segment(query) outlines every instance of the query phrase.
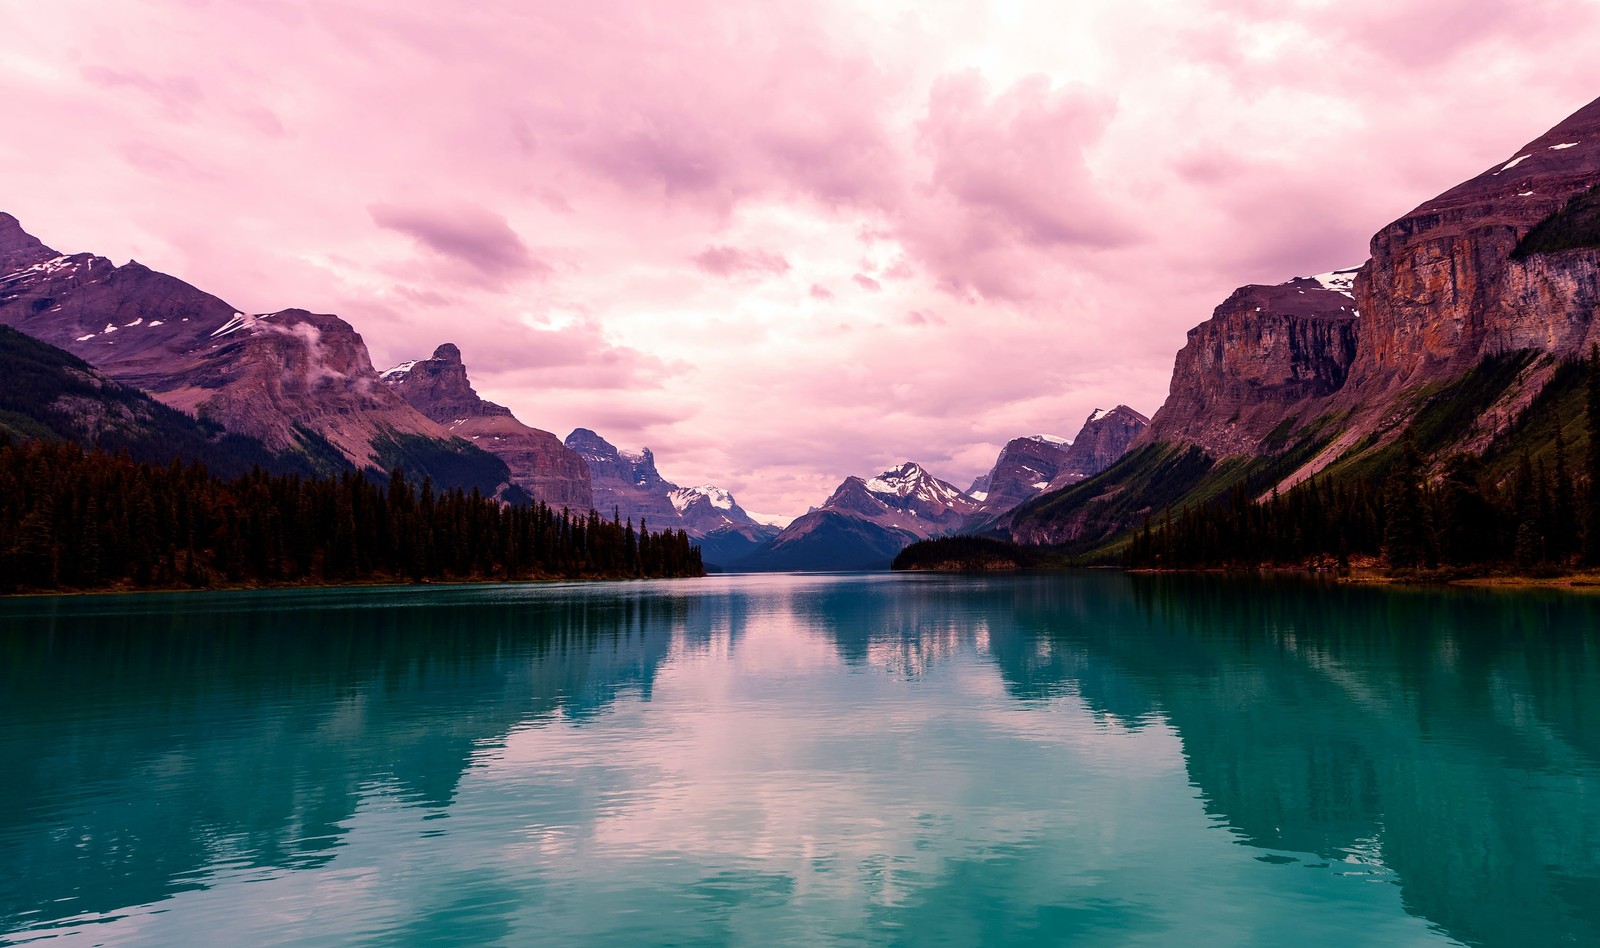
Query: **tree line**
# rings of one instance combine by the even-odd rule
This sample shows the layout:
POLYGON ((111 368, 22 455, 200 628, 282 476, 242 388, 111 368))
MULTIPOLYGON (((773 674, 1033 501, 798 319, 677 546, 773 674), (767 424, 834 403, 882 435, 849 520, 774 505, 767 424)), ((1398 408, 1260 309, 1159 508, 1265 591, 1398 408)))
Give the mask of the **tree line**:
POLYGON ((1600 347, 1586 359, 1585 416, 1588 447, 1583 457, 1571 456, 1558 422, 1552 459, 1535 461, 1524 449, 1512 472, 1495 478, 1480 456, 1462 453, 1431 459, 1424 456, 1410 433, 1404 436, 1397 460, 1377 478, 1314 477, 1287 492, 1260 499, 1238 486, 1218 501, 1148 517, 1129 542, 1124 561, 1134 568, 1179 568, 1346 565, 1354 558, 1370 558, 1398 571, 1446 569, 1513 569, 1523 572, 1551 572, 1600 564, 1600 347))
POLYGON ((437 491, 427 477, 418 485, 396 469, 384 484, 352 471, 328 477, 268 473, 258 468, 234 479, 219 479, 198 463, 151 465, 53 440, 14 441, 0 434, 0 592, 327 583, 677 577, 704 575, 700 552, 683 530, 651 532, 646 524, 553 510, 544 503, 505 505, 475 489, 437 491))

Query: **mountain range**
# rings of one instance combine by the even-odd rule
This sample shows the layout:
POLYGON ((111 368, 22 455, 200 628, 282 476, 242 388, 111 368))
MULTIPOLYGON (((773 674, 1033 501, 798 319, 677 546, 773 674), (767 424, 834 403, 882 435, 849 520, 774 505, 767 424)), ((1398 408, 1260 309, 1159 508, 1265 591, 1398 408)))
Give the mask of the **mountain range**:
POLYGON ((736 501, 731 493, 713 485, 681 487, 663 478, 656 468, 654 455, 648 447, 637 454, 623 452, 591 429, 579 428, 570 433, 563 443, 585 461, 592 478, 595 507, 604 514, 610 514, 658 529, 665 527, 681 529, 698 541, 708 567, 726 568, 768 543, 779 532, 777 527, 756 522, 736 501))
POLYGON ((1098 474, 1117 460, 1148 423, 1147 418, 1124 405, 1091 413, 1073 440, 1042 434, 1013 439, 1002 449, 993 468, 975 480, 972 488, 964 492, 911 461, 872 477, 850 476, 819 506, 794 521, 766 545, 733 565, 750 570, 884 569, 903 548, 917 541, 991 529, 994 522, 1028 499, 1098 474))
POLYGON ((518 500, 505 464, 427 418, 379 381, 361 336, 337 316, 292 309, 250 315, 182 281, 132 261, 121 266, 93 254, 62 255, 24 232, 14 216, 0 216, 0 322, 84 360, 110 379, 146 393, 221 430, 259 441, 269 453, 323 472, 362 468, 381 474, 400 466, 417 475, 518 500))
POLYGON ((172 276, 87 253, 61 254, 25 232, 15 218, 0 213, 0 328, 0 367, 7 368, 12 390, 0 402, 0 431, 12 437, 62 437, 154 460, 186 458, 224 469, 328 474, 359 470, 381 479, 394 469, 512 502, 531 500, 688 533, 715 567, 752 570, 880 568, 908 543, 970 533, 1080 552, 1114 552, 1120 537, 1149 517, 1230 494, 1265 498, 1313 479, 1377 478, 1394 462, 1405 434, 1432 460, 1463 453, 1506 461, 1512 444, 1535 459, 1550 454, 1561 425, 1529 426, 1531 410, 1550 401, 1565 367, 1600 339, 1600 104, 1598 99, 1499 162, 1378 229, 1362 265, 1236 290, 1193 330, 1176 356, 1168 397, 1151 419, 1124 405, 1093 412, 1073 439, 1037 434, 1008 441, 991 468, 963 491, 911 461, 875 475, 847 477, 822 503, 784 528, 757 523, 726 490, 709 484, 683 488, 660 475, 650 449, 628 454, 585 427, 561 439, 476 394, 458 346, 444 342, 428 357, 377 372, 360 334, 339 316, 292 308, 253 315, 172 276))
POLYGON ((315 473, 363 470, 381 478, 396 467, 443 487, 474 488, 507 501, 538 499, 557 509, 619 511, 624 518, 650 522, 653 529, 683 529, 724 560, 740 557, 775 536, 777 528, 757 523, 725 491, 711 485, 681 489, 658 476, 650 453, 625 457, 596 434, 581 428, 564 441, 517 419, 510 409, 482 398, 473 390, 459 347, 444 342, 431 355, 378 373, 361 336, 342 318, 295 309, 250 315, 183 281, 133 262, 120 266, 93 254, 62 255, 27 233, 13 216, 0 213, 0 324, 20 334, 0 340, 0 356, 28 367, 32 395, 13 389, 14 410, 0 419, 0 427, 16 436, 65 436, 82 443, 135 448, 149 460, 198 459, 219 470, 234 470, 233 457, 276 471, 315 473))
POLYGON ((709 567, 759 570, 882 568, 908 543, 989 526, 1022 501, 1097 474, 1117 459, 1149 422, 1127 406, 1093 412, 1073 441, 1044 434, 1012 440, 969 494, 910 462, 870 478, 848 477, 823 503, 782 530, 751 518, 730 492, 712 484, 681 487, 660 475, 651 449, 624 453, 593 430, 578 427, 565 439, 520 421, 510 409, 478 396, 458 346, 441 343, 429 358, 409 360, 382 372, 375 371, 362 337, 340 317, 294 309, 250 315, 180 280, 133 262, 120 266, 92 254, 62 255, 26 233, 11 215, 0 215, 0 325, 19 331, 1 340, 0 353, 26 367, 35 382, 0 420, 0 428, 17 436, 65 436, 84 444, 130 447, 147 460, 202 460, 218 470, 238 470, 243 463, 282 472, 329 473, 354 469, 382 478, 395 467, 444 487, 473 488, 506 501, 540 500, 557 509, 593 510, 654 529, 680 529, 698 542, 709 567))

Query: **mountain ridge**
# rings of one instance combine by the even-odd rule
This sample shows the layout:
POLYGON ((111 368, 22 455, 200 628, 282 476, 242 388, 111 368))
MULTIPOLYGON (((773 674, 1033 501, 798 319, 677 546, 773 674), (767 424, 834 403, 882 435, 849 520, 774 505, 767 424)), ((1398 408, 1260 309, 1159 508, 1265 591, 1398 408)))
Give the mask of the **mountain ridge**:
POLYGON ((0 322, 77 356, 119 382, 143 390, 168 405, 262 442, 273 453, 300 452, 312 457, 329 444, 351 465, 383 474, 397 465, 448 483, 496 492, 510 486, 505 465, 421 415, 379 382, 361 335, 340 317, 293 308, 250 315, 181 280, 132 261, 120 267, 95 254, 58 254, 25 232, 14 216, 0 215, 0 261, 22 264, 0 275, 0 322))

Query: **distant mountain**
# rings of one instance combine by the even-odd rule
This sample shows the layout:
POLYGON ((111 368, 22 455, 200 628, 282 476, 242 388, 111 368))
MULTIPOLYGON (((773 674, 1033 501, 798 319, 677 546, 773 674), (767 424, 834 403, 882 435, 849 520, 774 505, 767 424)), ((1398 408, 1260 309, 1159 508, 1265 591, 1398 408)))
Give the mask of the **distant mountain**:
POLYGON ((701 549, 703 562, 720 569, 742 568, 737 565, 769 546, 782 530, 778 527, 770 524, 755 523, 735 525, 718 528, 697 536, 692 535, 701 549))
POLYGON ((608 517, 615 513, 636 523, 645 522, 652 530, 682 529, 700 544, 704 561, 712 567, 725 567, 767 545, 779 532, 777 527, 756 522, 737 502, 731 493, 712 484, 683 488, 664 479, 656 469, 654 455, 648 447, 638 454, 624 453, 591 429, 579 428, 570 433, 564 444, 579 455, 588 468, 596 509, 608 517))
POLYGON ((1012 439, 1003 447, 992 469, 975 480, 968 493, 981 503, 985 510, 1007 510, 1048 486, 1061 472, 1067 460, 1071 442, 1064 438, 1041 434, 1012 439))
POLYGON ((275 473, 316 473, 307 457, 299 453, 281 454, 270 451, 256 439, 225 432, 221 428, 164 405, 140 391, 119 384, 74 355, 5 326, 0 328, 0 420, 0 433, 17 440, 48 439, 70 441, 114 455, 126 451, 133 460, 163 465, 175 459, 202 463, 215 475, 226 478, 243 474, 258 466, 275 473))
POLYGON ((981 501, 981 511, 968 524, 968 529, 980 532, 989 529, 1003 515, 1025 502, 1046 493, 1058 490, 1100 473, 1116 461, 1149 424, 1149 419, 1125 405, 1119 405, 1112 409, 1097 409, 1089 415, 1074 440, 1047 435, 1036 435, 1014 439, 1003 448, 993 469, 978 479, 988 487, 977 499, 981 501))
POLYGON ((591 429, 577 428, 563 442, 584 461, 589 472, 595 508, 608 518, 615 512, 637 524, 643 519, 654 529, 682 526, 678 510, 668 495, 679 488, 664 479, 656 469, 653 453, 647 447, 639 454, 624 453, 591 429))
POLYGON ((236 433, 255 438, 275 453, 299 452, 315 467, 352 465, 384 471, 400 466, 443 485, 475 486, 491 494, 509 485, 506 465, 421 415, 379 382, 361 336, 339 317, 296 309, 250 315, 182 281, 133 262, 120 266, 92 254, 61 255, 24 232, 13 216, 0 216, 0 322, 82 358, 118 382, 145 390, 164 403, 236 433))
POLYGON ((1120 404, 1111 409, 1097 409, 1088 417, 1068 450, 1061 473, 1052 481, 1050 489, 1054 490, 1080 479, 1096 475, 1107 469, 1124 455, 1132 443, 1142 435, 1151 423, 1150 419, 1128 406, 1120 404))
POLYGON ((594 507, 589 470, 582 457, 567 447, 553 434, 521 423, 506 407, 481 399, 472 387, 458 347, 449 342, 438 346, 430 359, 410 361, 380 373, 381 381, 413 407, 453 435, 469 441, 501 459, 507 465, 512 482, 530 496, 557 509, 567 508, 582 513, 594 507))
POLYGON ((872 478, 848 477, 821 506, 800 517, 783 530, 768 547, 734 566, 760 571, 885 569, 899 551, 916 540, 958 533, 981 505, 976 499, 932 475, 912 461, 872 478))

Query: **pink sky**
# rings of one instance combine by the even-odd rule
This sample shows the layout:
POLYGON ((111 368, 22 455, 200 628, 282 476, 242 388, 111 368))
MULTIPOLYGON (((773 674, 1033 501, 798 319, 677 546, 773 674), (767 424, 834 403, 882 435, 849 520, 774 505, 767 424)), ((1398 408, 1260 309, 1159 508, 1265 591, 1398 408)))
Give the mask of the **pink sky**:
POLYGON ((10 5, 0 49, 0 206, 55 248, 139 259, 255 312, 294 306, 341 314, 362 332, 380 369, 455 341, 480 392, 557 435, 590 426, 624 448, 652 447, 669 480, 727 486, 749 510, 794 517, 851 473, 871 474, 909 457, 964 488, 1010 437, 1040 432, 1072 436, 1091 409, 1126 403, 1150 415, 1159 407, 1183 336, 1235 287, 1360 264, 1373 231, 1428 197, 1486 168, 1599 94, 1600 5, 1592 0, 1061 3, 595 2, 64 2, 10 5))

